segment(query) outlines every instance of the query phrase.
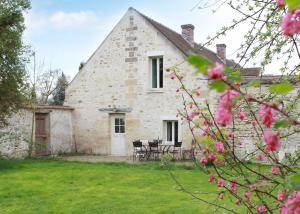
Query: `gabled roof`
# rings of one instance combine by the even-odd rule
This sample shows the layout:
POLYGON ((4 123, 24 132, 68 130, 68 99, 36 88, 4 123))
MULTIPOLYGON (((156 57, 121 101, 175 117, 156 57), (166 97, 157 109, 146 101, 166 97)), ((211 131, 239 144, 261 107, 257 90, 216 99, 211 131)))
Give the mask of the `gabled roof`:
MULTIPOLYGON (((220 59, 216 53, 200 45, 195 43, 193 48, 182 36, 182 35, 169 28, 158 22, 141 13, 132 7, 128 9, 130 9, 134 10, 143 17, 147 21, 156 29, 162 34, 172 43, 182 52, 187 56, 192 54, 199 55, 206 57, 208 59, 213 62, 218 62, 224 64, 224 62, 220 59)), ((226 65, 231 67, 240 68, 241 66, 236 63, 232 60, 226 60, 226 65)))

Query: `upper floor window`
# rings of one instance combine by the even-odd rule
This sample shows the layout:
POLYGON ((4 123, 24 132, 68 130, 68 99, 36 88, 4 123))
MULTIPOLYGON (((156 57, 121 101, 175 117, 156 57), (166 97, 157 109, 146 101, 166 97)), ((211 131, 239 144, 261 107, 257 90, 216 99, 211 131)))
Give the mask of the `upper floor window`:
POLYGON ((155 89, 156 88, 163 88, 163 57, 154 57, 149 59, 151 59, 151 88, 155 89))

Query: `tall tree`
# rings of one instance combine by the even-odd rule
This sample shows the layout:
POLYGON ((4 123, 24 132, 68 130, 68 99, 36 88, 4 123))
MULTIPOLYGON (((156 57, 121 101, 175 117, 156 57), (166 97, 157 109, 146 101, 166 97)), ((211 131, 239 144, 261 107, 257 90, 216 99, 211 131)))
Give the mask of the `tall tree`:
POLYGON ((39 104, 48 104, 49 102, 49 98, 54 95, 53 94, 56 88, 56 85, 61 72, 61 70, 57 69, 51 69, 51 68, 48 70, 42 71, 42 73, 38 74, 37 78, 36 87, 37 94, 38 98, 37 100, 39 104))
POLYGON ((65 91, 68 85, 68 81, 67 78, 63 72, 60 77, 59 77, 57 81, 56 88, 53 94, 53 104, 56 105, 63 105, 65 98, 65 91))
POLYGON ((22 35, 25 28, 24 21, 24 12, 30 9, 30 2, 27 0, 0 0, 0 125, 5 124, 7 116, 21 107, 24 101, 26 89, 25 77, 26 75, 25 68, 27 49, 22 40, 22 35))

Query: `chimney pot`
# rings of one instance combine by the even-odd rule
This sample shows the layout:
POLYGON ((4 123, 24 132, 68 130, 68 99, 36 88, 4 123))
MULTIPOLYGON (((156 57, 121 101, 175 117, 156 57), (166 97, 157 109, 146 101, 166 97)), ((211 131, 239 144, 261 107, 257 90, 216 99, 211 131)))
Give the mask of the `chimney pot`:
POLYGON ((186 25, 181 25, 182 31, 182 37, 192 46, 194 46, 194 29, 195 29, 194 25, 190 24, 184 24, 186 25))
POLYGON ((220 59, 225 62, 226 60, 226 45, 224 44, 217 44, 216 46, 217 50, 217 54, 220 59))

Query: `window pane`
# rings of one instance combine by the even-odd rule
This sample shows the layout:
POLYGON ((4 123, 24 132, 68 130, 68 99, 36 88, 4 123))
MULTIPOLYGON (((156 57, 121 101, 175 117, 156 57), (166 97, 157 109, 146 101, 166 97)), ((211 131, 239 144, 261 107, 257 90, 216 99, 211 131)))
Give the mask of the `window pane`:
POLYGON ((159 61, 159 85, 160 83, 159 87, 162 88, 163 88, 163 58, 160 58, 159 61))
POLYGON ((115 118, 115 125, 120 125, 120 121, 119 118, 115 118))
POLYGON ((123 118, 122 118, 120 118, 120 125, 123 125, 124 127, 125 123, 123 118))
POLYGON ((120 133, 125 133, 125 126, 120 126, 120 133))
POLYGON ((157 59, 152 59, 152 88, 157 88, 157 59))
POLYGON ((175 142, 178 142, 178 123, 176 120, 175 125, 175 134, 174 132, 175 136, 175 142))
POLYGON ((167 141, 172 141, 172 122, 167 122, 167 141))
POLYGON ((118 125, 116 125, 115 128, 115 133, 120 133, 120 129, 118 125))

